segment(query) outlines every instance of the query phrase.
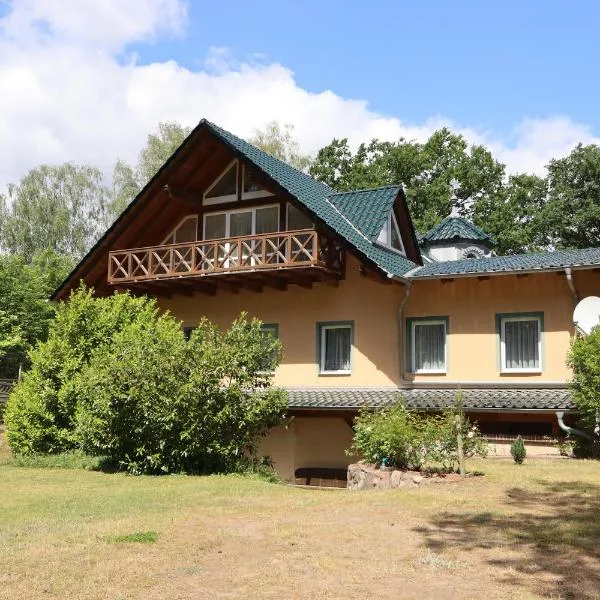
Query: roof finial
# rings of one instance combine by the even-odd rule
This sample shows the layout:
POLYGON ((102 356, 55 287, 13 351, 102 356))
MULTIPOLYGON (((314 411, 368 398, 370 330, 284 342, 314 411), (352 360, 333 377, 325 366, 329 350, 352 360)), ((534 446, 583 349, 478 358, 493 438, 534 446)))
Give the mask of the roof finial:
POLYGON ((451 212, 449 216, 455 218, 460 216, 459 209, 459 205, 457 193, 457 190, 460 189, 460 184, 457 179, 453 178, 450 182, 450 187, 451 195, 450 199, 451 203, 451 212))

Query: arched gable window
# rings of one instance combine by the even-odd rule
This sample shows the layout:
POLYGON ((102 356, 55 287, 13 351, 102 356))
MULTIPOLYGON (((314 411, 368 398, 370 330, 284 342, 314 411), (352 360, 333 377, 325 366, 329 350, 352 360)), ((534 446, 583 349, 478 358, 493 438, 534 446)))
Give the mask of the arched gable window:
POLYGON ((240 200, 246 200, 272 196, 273 194, 265 189, 257 182, 252 170, 245 165, 241 165, 237 159, 230 163, 211 185, 204 194, 204 205, 210 205, 233 202, 240 200), (238 190, 239 172, 240 167, 242 171, 241 175, 242 189, 238 190))
POLYGON ((163 241, 162 244, 174 244, 179 243, 192 242, 197 240, 197 215, 191 215, 183 218, 178 224, 163 241))

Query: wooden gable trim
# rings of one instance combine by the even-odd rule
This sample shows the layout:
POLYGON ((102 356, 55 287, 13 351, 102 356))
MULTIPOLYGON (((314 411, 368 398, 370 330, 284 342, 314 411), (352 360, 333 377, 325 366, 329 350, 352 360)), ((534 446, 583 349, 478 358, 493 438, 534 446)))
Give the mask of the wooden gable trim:
MULTIPOLYGON (((143 206, 143 200, 148 197, 150 193, 154 192, 152 199, 156 204, 158 198, 165 197, 160 192, 168 182, 164 181, 165 175, 189 156, 193 150, 203 139, 202 133, 207 130, 204 123, 200 122, 191 132, 179 147, 149 181, 135 198, 79 262, 51 296, 50 300, 64 300, 71 288, 71 282, 76 279, 81 280, 99 264, 92 258, 104 249, 108 254, 110 244, 127 229, 128 225, 133 222, 143 206)), ((163 207, 159 206, 151 218, 156 218, 163 207)), ((207 148, 207 153, 211 152, 207 148)))

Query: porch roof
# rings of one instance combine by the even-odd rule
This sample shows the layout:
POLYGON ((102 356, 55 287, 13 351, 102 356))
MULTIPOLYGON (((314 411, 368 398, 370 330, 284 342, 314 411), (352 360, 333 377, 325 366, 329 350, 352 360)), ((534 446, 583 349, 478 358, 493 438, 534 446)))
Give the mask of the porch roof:
MULTIPOLYGON (((325 389, 305 388, 303 389, 288 389, 289 408, 294 409, 359 409, 363 407, 382 408, 391 405, 402 396, 409 408, 425 410, 440 410, 454 406, 456 389, 411 388, 407 389, 377 388, 357 388, 353 389, 333 388, 325 389)), ((464 409, 469 411, 486 410, 508 411, 513 410, 551 411, 558 410, 571 410, 575 409, 569 388, 467 388, 462 390, 464 409)))

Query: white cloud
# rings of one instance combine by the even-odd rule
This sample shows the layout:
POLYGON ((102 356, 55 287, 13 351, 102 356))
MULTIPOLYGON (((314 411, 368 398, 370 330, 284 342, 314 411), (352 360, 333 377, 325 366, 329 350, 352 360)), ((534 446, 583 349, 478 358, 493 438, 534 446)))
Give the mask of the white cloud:
POLYGON ((465 127, 439 115, 414 125, 373 111, 366 100, 345 99, 328 89, 314 94, 300 87, 289 69, 256 56, 238 62, 226 48, 211 49, 202 68, 191 70, 171 61, 142 65, 126 49, 131 42, 183 34, 187 20, 186 4, 176 0, 13 0, 10 13, 0 20, 0 141, 0 189, 37 164, 70 160, 99 165, 108 175, 117 157, 134 161, 147 136, 160 120, 175 120, 191 126, 204 116, 243 137, 272 119, 293 124, 302 149, 312 153, 335 137, 348 137, 353 144, 376 137, 393 140, 401 136, 422 141, 443 124, 463 133, 469 140, 489 145, 499 159, 507 162, 511 171, 541 171, 550 157, 564 155, 579 141, 586 143, 597 141, 588 128, 563 117, 524 119, 506 139, 465 127))

